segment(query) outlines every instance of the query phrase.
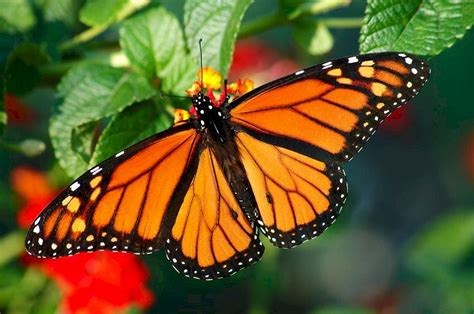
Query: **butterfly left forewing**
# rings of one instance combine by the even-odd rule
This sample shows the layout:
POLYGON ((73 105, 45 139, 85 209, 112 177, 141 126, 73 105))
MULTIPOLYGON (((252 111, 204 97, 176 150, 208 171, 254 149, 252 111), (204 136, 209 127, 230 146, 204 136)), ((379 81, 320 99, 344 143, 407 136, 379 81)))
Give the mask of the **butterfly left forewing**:
POLYGON ((26 248, 30 254, 41 257, 57 257, 71 255, 76 253, 100 250, 126 251, 140 254, 154 251, 160 248, 165 240, 161 237, 169 226, 165 225, 177 213, 167 210, 173 200, 174 193, 180 184, 185 185, 186 172, 196 151, 200 136, 193 126, 188 124, 158 134, 119 153, 88 171, 61 193, 36 219, 28 232, 26 239, 26 248))
POLYGON ((256 89, 229 105, 231 120, 234 124, 254 133, 264 140, 302 152, 311 150, 326 160, 346 161, 352 158, 365 144, 381 122, 396 109, 415 96, 427 80, 430 72, 428 65, 417 57, 401 53, 376 53, 340 59, 305 69, 256 89))
POLYGON ((228 182, 214 153, 210 148, 206 147, 201 152, 196 173, 185 195, 183 202, 180 207, 169 238, 165 246, 167 256, 175 269, 186 276, 206 280, 210 280, 229 276, 241 269, 258 261, 263 254, 264 248, 258 237, 258 231, 255 225, 246 216, 228 182))

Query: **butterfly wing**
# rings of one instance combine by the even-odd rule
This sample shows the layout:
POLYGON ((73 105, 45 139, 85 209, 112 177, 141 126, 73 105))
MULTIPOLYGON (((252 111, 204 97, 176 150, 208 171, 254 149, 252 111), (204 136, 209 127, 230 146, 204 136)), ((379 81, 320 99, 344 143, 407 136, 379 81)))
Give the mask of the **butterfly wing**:
POLYGON ((304 153, 311 151, 318 154, 321 160, 344 162, 352 158, 354 154, 360 150, 384 119, 397 108, 412 98, 427 80, 430 72, 428 65, 415 56, 399 53, 376 53, 341 59, 308 68, 258 88, 231 103, 228 107, 232 122, 263 140, 304 153))
POLYGON ((28 232, 26 239, 26 248, 30 254, 41 257, 59 257, 86 251, 93 251, 105 249, 138 253, 149 253, 158 249, 163 245, 165 238, 177 213, 175 209, 183 195, 178 192, 190 182, 185 174, 197 152, 196 148, 201 136, 190 122, 151 137, 119 153, 88 171, 57 197, 36 219, 28 232))
POLYGON ((221 168, 213 151, 206 146, 201 152, 196 173, 187 191, 168 240, 165 247, 167 256, 176 270, 186 276, 200 279, 209 280, 230 276, 239 270, 258 261, 263 254, 264 248, 258 237, 257 228, 248 220, 234 194, 221 168))
POLYGON ((260 141, 245 132, 239 132, 236 136, 237 145, 253 192, 259 209, 259 223, 263 233, 267 236, 274 245, 283 248, 291 248, 322 233, 327 227, 335 221, 346 199, 347 193, 346 177, 343 170, 337 163, 325 163, 290 150, 260 141))
POLYGON ((416 95, 429 76, 430 69, 424 62, 414 56, 398 53, 378 53, 340 59, 311 67, 265 85, 252 91, 228 105, 229 115, 236 131, 236 140, 243 164, 258 205, 260 227, 274 245, 283 248, 290 248, 318 235, 334 222, 347 196, 346 178, 341 163, 350 159, 360 150, 384 119, 397 108, 416 95))

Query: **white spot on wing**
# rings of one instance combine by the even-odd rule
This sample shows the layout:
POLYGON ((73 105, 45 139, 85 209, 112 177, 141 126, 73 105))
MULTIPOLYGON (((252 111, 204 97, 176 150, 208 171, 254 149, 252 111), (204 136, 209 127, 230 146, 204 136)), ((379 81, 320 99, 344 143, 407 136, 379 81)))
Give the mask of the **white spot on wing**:
POLYGON ((70 190, 73 191, 77 190, 80 186, 81 185, 77 182, 75 182, 70 186, 70 190))
POLYGON ((101 171, 102 171, 102 168, 98 166, 97 166, 90 171, 93 175, 95 175, 101 171))
POLYGON ((33 230, 34 233, 39 234, 40 232, 40 227, 38 226, 36 226, 33 230))
POLYGON ((325 69, 332 67, 332 62, 330 61, 322 64, 324 70, 325 69))
POLYGON ((348 59, 348 63, 354 63, 359 61, 357 57, 353 56, 354 57, 349 57, 348 59))
POLYGON ((296 75, 300 75, 304 73, 306 71, 303 70, 299 70, 301 71, 298 71, 294 74, 296 75))
POLYGON ((118 153, 114 156, 117 157, 118 157, 124 154, 124 151, 122 151, 118 153))

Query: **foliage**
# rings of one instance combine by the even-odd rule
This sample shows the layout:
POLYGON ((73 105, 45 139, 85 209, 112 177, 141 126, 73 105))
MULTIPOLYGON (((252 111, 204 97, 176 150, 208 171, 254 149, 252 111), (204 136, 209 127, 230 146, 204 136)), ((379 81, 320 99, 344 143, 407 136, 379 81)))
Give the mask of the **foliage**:
POLYGON ((360 47, 362 52, 392 51, 404 51, 416 53, 422 55, 436 55, 451 46, 465 34, 466 30, 470 28, 474 22, 474 4, 469 0, 451 0, 447 1, 425 0, 408 1, 400 0, 373 0, 368 2, 363 26, 361 30, 360 47))
MULTIPOLYGON (((184 92, 195 80, 199 65, 199 40, 202 39, 203 65, 215 68, 226 78, 230 73, 237 39, 258 35, 281 28, 290 28, 292 40, 299 46, 297 53, 313 59, 334 51, 341 29, 360 29, 359 52, 390 50, 404 51, 425 56, 436 56, 462 38, 474 22, 474 7, 470 0, 368 0, 364 17, 348 17, 343 14, 351 0, 281 0, 273 2, 273 10, 257 17, 249 18, 252 7, 262 5, 253 0, 187 0, 179 5, 153 0, 0 0, 0 150, 8 153, 11 159, 39 156, 51 144, 55 159, 65 173, 55 168, 51 173, 52 181, 63 182, 78 175, 118 151, 170 126, 174 108, 189 106, 189 102, 161 95, 184 96, 184 92), (11 99, 21 100, 35 97, 46 89, 55 89, 52 113, 40 106, 40 112, 49 118, 49 127, 36 125, 39 134, 27 135, 16 130, 16 116, 13 108, 11 99), (49 137, 44 143, 31 136, 40 138, 49 129, 49 137)), ((471 213, 463 211, 453 215, 445 215, 440 223, 435 223, 415 239, 408 250, 405 266, 408 280, 422 279, 424 284, 414 285, 413 291, 424 298, 426 291, 436 290, 440 301, 448 297, 450 287, 458 287, 458 297, 448 304, 435 304, 447 312, 472 310, 474 306, 463 301, 474 291, 470 256, 473 245, 471 213)), ((46 280, 45 274, 17 260, 22 251, 23 232, 13 223, 0 225, 0 231, 11 232, 0 239, 0 310, 17 308, 17 312, 30 312, 37 309, 45 313, 55 310, 61 297, 53 284, 46 280)), ((272 265, 261 270, 252 289, 255 307, 263 311, 269 304, 278 282, 278 252, 272 251, 272 265), (258 292, 272 285, 266 294, 258 292)), ((341 305, 314 309, 313 313, 371 313, 372 309, 341 305)), ((9 196, 9 200, 0 199, 0 206, 18 205, 24 200, 11 198, 12 190, 0 181, 0 194, 9 196)), ((25 207, 39 211, 52 196, 48 195, 26 201, 25 207)), ((54 161, 43 154, 33 163, 48 166, 54 161)), ((429 312, 434 308, 432 304, 423 304, 423 309, 429 312)), ((2 171, 2 181, 9 180, 7 171, 2 171)), ((8 214, 9 220, 15 212, 11 210, 8 214)), ((263 53, 258 48, 254 55, 263 53)))

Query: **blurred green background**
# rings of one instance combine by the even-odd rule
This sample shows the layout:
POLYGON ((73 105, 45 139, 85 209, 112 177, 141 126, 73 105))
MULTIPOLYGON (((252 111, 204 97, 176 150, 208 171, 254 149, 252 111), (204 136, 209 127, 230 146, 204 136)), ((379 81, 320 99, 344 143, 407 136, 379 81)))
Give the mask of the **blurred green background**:
MULTIPOLYGON (((416 98, 389 118, 365 148, 345 167, 349 184, 349 198, 337 222, 320 237, 291 250, 279 250, 265 240, 266 251, 261 261, 230 278, 213 282, 201 282, 183 277, 173 270, 162 252, 139 258, 146 266, 150 278, 141 280, 152 296, 153 301, 140 301, 131 297, 123 304, 106 307, 107 300, 90 307, 88 294, 80 305, 84 313, 104 312, 195 313, 465 313, 474 313, 474 130, 473 73, 474 33, 468 30, 463 38, 448 49, 421 52, 432 68, 432 77, 416 98)), ((20 213, 25 207, 44 206, 45 195, 55 192, 73 179, 58 164, 48 131, 49 120, 62 102, 55 89, 62 75, 82 61, 91 60, 107 63, 110 56, 119 51, 119 23, 108 23, 100 35, 71 49, 56 49, 61 44, 88 28, 77 19, 85 1, 58 1, 53 10, 46 11, 48 1, 18 1, 12 16, 28 6, 35 19, 30 26, 24 18, 16 30, 9 29, 8 12, 0 13, 0 61, 2 65, 6 112, 9 120, 0 142, 0 313, 34 313, 75 312, 62 305, 64 296, 70 294, 70 286, 60 283, 52 271, 23 256, 23 235, 20 213), (25 43, 37 43, 35 47, 26 46, 16 62, 11 50, 25 43), (47 191, 35 199, 35 188, 41 192, 41 183, 47 191), (35 53, 38 46, 43 52, 35 53)), ((240 36, 229 78, 252 78, 258 85, 301 68, 343 56, 359 54, 361 45, 359 38, 367 3, 362 1, 254 1, 244 14, 240 36), (285 8, 297 8, 320 3, 329 3, 327 12, 308 13, 304 19, 280 22, 271 14, 285 8), (328 21, 314 48, 299 32, 314 31, 314 21, 328 21)), ((184 1, 153 1, 148 6, 161 4, 185 24, 184 1)), ((155 118, 162 121, 154 127, 157 131, 169 125, 171 117, 164 114, 155 118)), ((168 99, 166 105, 188 107, 189 101, 174 103, 168 99)), ((473 20, 473 8, 466 5, 466 19, 473 20)), ((398 1, 368 1, 389 6, 398 1)), ((99 131, 111 120, 106 117, 99 125, 99 131)), ((0 11, 10 5, 0 0, 0 11)), ((211 1, 211 6, 218 7, 222 1, 211 1)), ((100 289, 91 283, 87 290, 100 289)), ((419 46, 436 46, 428 41, 419 46)), ((149 7, 143 7, 132 14, 138 14, 149 7)), ((404 1, 416 5, 424 1, 404 1)))

